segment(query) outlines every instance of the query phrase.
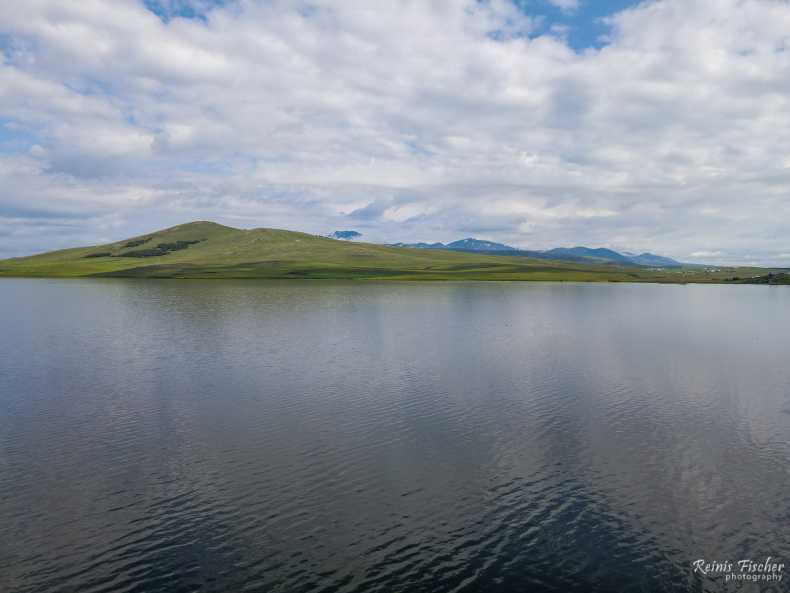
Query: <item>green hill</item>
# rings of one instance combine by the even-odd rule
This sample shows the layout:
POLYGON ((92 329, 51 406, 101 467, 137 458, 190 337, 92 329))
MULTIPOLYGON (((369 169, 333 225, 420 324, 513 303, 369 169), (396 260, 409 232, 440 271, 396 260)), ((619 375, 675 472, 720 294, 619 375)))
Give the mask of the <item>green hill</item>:
POLYGON ((418 280, 531 280, 663 282, 722 282, 734 276, 746 277, 757 273, 753 270, 733 268, 710 272, 687 268, 661 271, 636 269, 632 266, 592 265, 515 256, 510 257, 441 250, 423 250, 341 241, 298 232, 272 229, 241 230, 210 222, 193 222, 110 244, 51 252, 28 257, 0 260, 0 276, 53 277, 242 278, 385 279, 418 280))

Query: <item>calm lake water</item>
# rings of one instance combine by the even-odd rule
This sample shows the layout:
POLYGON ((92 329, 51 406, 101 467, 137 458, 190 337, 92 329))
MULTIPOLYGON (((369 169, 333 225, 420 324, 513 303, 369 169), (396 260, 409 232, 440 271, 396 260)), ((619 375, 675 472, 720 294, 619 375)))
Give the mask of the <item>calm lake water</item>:
POLYGON ((223 281, 2 280, 0 294, 0 592, 297 592, 778 591, 790 590, 790 575, 780 585, 726 584, 724 577, 693 574, 692 561, 776 558, 790 562, 790 287, 475 283, 364 283, 223 281))

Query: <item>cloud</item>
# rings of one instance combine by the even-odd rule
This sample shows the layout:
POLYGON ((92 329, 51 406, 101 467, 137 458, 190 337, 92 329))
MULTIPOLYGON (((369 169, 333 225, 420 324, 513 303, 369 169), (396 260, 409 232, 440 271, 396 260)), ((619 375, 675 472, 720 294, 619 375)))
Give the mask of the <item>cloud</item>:
POLYGON ((579 7, 579 0, 549 0, 550 3, 565 12, 572 12, 576 11, 579 7))
POLYGON ((721 252, 722 262, 779 262, 787 251, 790 169, 790 4, 773 0, 667 0, 643 3, 610 17, 608 45, 576 52, 555 34, 535 35, 540 21, 507 0, 368 3, 290 0, 184 1, 152 2, 30 0, 10 4, 0 17, 0 111, 3 125, 0 147, 0 257, 120 237, 192 219, 213 219, 235 225, 283 227, 324 234, 353 224, 371 241, 451 240, 473 232, 485 238, 530 248, 575 244, 653 251, 684 259, 702 251, 721 252))

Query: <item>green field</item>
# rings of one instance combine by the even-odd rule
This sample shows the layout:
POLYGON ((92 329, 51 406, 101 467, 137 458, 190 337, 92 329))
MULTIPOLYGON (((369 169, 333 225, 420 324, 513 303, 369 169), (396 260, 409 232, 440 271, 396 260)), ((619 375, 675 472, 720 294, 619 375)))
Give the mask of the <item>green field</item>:
POLYGON ((270 229, 241 230, 209 222, 194 222, 110 244, 51 252, 28 257, 0 260, 0 277, 80 277, 334 279, 565 281, 692 283, 740 282, 767 275, 768 270, 757 268, 725 268, 707 269, 696 267, 658 269, 627 266, 573 263, 514 256, 491 255, 441 250, 425 250, 340 241, 298 232, 270 229))

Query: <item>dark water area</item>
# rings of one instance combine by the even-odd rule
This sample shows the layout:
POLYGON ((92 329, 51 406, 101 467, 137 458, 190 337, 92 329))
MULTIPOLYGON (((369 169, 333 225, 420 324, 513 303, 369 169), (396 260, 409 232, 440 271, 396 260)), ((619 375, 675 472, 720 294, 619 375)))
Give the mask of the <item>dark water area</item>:
POLYGON ((0 280, 0 592, 297 592, 790 591, 790 575, 778 583, 726 582, 724 574, 695 574, 692 562, 774 558, 790 565, 790 287, 476 283, 367 283, 220 281, 0 280))

